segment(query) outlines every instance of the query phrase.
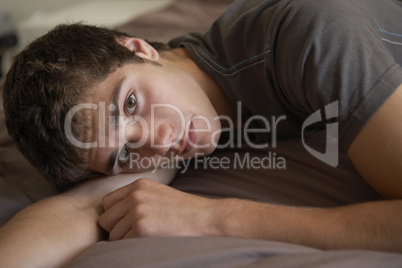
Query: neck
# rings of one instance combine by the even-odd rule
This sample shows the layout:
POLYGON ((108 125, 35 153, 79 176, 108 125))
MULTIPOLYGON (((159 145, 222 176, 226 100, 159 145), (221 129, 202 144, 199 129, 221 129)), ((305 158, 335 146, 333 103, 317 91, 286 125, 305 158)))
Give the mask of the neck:
POLYGON ((218 115, 224 115, 228 116, 233 119, 235 119, 235 109, 230 103, 227 97, 222 89, 216 81, 193 61, 190 56, 186 49, 182 48, 177 48, 165 53, 173 53, 169 56, 168 54, 165 58, 177 67, 186 72, 197 82, 210 100, 218 115))

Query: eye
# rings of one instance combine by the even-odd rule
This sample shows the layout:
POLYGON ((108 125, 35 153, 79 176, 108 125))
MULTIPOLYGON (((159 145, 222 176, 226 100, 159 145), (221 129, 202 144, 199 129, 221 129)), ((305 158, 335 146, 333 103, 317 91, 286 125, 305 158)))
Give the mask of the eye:
POLYGON ((121 167, 125 165, 129 159, 129 151, 125 145, 120 152, 119 155, 119 160, 118 162, 121 167))
POLYGON ((137 101, 133 93, 131 93, 128 97, 125 103, 125 107, 127 114, 131 115, 132 114, 134 113, 136 108, 137 102, 137 101))

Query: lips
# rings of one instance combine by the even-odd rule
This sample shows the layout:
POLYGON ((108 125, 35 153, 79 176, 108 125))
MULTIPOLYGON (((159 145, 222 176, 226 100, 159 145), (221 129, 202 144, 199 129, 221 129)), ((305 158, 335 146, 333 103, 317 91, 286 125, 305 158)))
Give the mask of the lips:
POLYGON ((188 130, 187 135, 184 139, 184 145, 183 143, 184 149, 182 150, 182 154, 189 152, 194 146, 196 142, 197 138, 197 133, 192 129, 194 129, 193 122, 191 122, 188 130))

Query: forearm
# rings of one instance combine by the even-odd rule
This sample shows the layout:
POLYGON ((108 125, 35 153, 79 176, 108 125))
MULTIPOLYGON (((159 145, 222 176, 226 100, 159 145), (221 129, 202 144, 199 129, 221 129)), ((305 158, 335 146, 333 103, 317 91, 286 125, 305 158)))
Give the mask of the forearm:
POLYGON ((369 249, 402 252, 402 201, 385 201, 360 204, 330 209, 302 208, 271 205, 248 201, 232 199, 221 200, 221 208, 215 218, 218 226, 215 230, 217 235, 263 239, 300 244, 323 249, 369 249))
POLYGON ((91 245, 103 238, 103 232, 98 223, 99 216, 103 211, 101 206, 102 196, 120 185, 118 183, 115 187, 111 179, 103 178, 84 183, 62 194, 50 197, 40 201, 26 208, 13 217, 10 221, 0 228, 0 267, 58 267, 63 265, 91 245))
POLYGON ((170 182, 174 176, 176 170, 160 170, 155 173, 122 174, 114 177, 105 177, 90 181, 76 187, 62 194, 42 200, 24 209, 11 219, 7 224, 0 228, 0 267, 59 267, 68 262, 87 248, 102 239, 108 237, 99 224, 99 216, 103 213, 102 200, 104 195, 121 187, 141 177, 149 177, 166 184, 170 182))
POLYGON ((97 221, 101 212, 99 207, 81 206, 77 207, 76 202, 72 197, 65 195, 60 195, 45 199, 25 209, 19 213, 0 229, 0 267, 57 267, 65 264, 75 256, 79 254, 88 247, 103 238, 102 230, 97 225, 97 221))

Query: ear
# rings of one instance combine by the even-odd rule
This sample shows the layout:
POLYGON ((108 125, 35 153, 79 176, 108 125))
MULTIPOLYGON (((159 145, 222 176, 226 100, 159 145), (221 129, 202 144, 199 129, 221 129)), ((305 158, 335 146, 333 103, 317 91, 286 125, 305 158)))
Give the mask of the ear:
POLYGON ((126 47, 131 51, 135 52, 136 55, 142 58, 154 61, 158 61, 159 59, 159 54, 157 50, 155 49, 143 39, 136 38, 130 37, 122 36, 118 38, 118 42, 126 47))

